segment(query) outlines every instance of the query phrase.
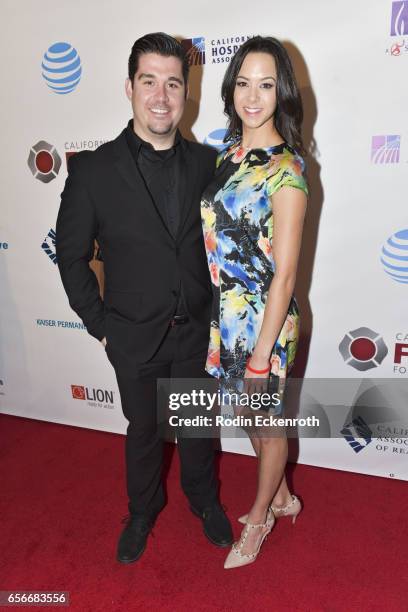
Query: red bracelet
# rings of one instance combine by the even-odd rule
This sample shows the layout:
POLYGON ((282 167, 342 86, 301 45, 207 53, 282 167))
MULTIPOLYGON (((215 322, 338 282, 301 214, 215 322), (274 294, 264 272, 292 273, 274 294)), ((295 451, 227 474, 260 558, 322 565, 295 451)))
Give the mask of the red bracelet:
POLYGON ((269 373, 270 371, 270 366, 262 370, 258 370, 254 369, 249 365, 250 360, 250 356, 247 361, 246 368, 251 372, 257 374, 262 374, 269 373))

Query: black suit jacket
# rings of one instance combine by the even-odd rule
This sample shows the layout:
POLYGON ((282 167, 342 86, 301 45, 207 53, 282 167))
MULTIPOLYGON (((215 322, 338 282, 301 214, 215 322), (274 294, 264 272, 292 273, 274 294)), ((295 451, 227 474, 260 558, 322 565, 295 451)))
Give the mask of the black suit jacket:
POLYGON ((68 167, 69 173, 62 194, 56 229, 56 254, 62 281, 71 306, 83 321, 90 334, 99 340, 106 336, 108 357, 117 369, 131 371, 135 365, 148 361, 157 349, 166 332, 176 307, 181 279, 187 309, 192 325, 191 345, 193 352, 203 348, 208 341, 212 292, 204 245, 200 213, 201 194, 214 174, 216 153, 213 149, 183 139, 184 198, 181 204, 180 224, 177 236, 173 238, 160 212, 156 207, 134 162, 127 144, 124 130, 114 141, 106 143, 93 152, 82 152, 70 157, 68 167), (98 282, 88 263, 93 258, 95 238, 99 244, 104 262, 105 278, 104 301, 100 298, 98 282))

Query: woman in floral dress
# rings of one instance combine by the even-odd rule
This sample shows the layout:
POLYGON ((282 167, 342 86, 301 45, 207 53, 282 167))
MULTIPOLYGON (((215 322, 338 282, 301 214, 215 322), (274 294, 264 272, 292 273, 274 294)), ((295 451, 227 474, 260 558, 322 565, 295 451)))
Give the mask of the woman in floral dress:
MULTIPOLYGON (((233 143, 219 154, 216 175, 203 195, 201 207, 205 243, 214 296, 210 341, 206 369, 213 376, 223 379, 245 379, 252 392, 265 389, 265 384, 274 380, 279 382, 281 387, 294 360, 298 337, 299 311, 293 294, 307 199, 301 136, 302 106, 291 64, 285 49, 275 38, 256 36, 242 45, 230 64, 223 81, 222 95, 229 124, 225 140, 233 143)), ((256 498, 248 514, 240 519, 245 525, 240 538, 233 546, 225 562, 224 568, 238 567, 254 561, 277 516, 289 515, 295 518, 301 508, 298 498, 289 493, 283 471, 287 461, 287 440, 285 436, 249 434, 258 458, 258 485, 256 498)))

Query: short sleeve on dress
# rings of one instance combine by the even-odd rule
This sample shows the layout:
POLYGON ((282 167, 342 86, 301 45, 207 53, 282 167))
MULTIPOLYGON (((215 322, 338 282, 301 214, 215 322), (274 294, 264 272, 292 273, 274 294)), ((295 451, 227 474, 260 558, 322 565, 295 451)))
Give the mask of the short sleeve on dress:
POLYGON ((271 196, 278 191, 281 187, 286 186, 299 188, 308 196, 308 188, 305 176, 305 163, 302 157, 296 154, 295 155, 286 150, 283 155, 271 160, 270 172, 266 182, 267 196, 271 196))

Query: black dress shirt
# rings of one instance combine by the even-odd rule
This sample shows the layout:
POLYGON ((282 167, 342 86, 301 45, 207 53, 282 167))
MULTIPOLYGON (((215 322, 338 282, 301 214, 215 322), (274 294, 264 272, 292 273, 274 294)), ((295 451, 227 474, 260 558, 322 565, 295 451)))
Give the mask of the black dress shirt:
MULTIPOLYGON (((126 130, 126 140, 137 168, 141 174, 152 199, 159 211, 174 239, 176 238, 180 222, 180 214, 184 195, 183 190, 182 170, 183 160, 183 142, 179 132, 177 130, 174 144, 170 149, 162 150, 157 150, 149 143, 140 138, 133 130, 133 120, 130 120, 126 130)), ((186 314, 184 303, 182 286, 180 280, 180 292, 175 314, 186 314)))

